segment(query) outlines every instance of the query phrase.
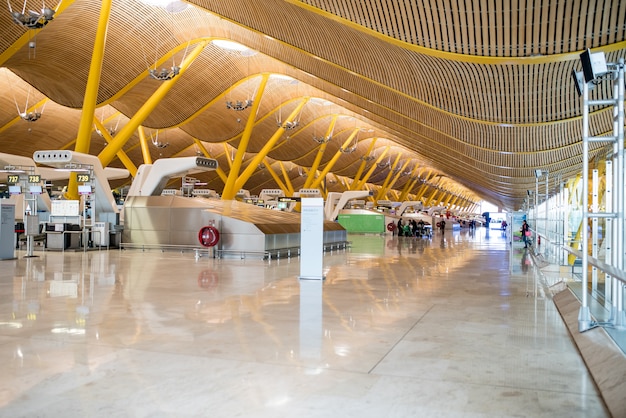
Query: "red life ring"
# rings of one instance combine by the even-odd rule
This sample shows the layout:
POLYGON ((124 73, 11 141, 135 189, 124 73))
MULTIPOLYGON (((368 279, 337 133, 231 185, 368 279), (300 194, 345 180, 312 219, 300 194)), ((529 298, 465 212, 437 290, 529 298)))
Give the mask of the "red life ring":
POLYGON ((213 247, 218 243, 219 239, 219 231, 213 226, 203 226, 199 231, 198 235, 198 239, 201 245, 205 247, 213 247))
POLYGON ((396 227, 395 223, 391 222, 387 224, 387 230, 392 232, 395 231, 396 227))

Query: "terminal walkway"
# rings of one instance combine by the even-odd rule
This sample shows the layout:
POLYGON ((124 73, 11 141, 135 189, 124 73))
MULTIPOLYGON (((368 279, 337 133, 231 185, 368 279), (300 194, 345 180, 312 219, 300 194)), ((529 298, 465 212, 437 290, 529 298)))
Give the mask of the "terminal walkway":
POLYGON ((298 281, 299 258, 273 260, 194 258, 193 253, 121 250, 67 253, 41 252, 31 259, 18 252, 18 259, 0 262, 0 416, 25 417, 429 417, 599 417, 610 416, 548 292, 523 249, 510 249, 500 231, 480 229, 474 231, 435 233, 432 239, 350 234, 351 248, 323 255, 326 281, 298 281))

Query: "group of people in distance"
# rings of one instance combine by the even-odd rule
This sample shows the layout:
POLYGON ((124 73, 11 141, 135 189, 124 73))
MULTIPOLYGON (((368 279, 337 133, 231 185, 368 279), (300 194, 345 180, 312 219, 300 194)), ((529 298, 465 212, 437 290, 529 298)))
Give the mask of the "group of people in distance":
POLYGON ((427 233, 424 221, 420 219, 420 220, 411 219, 404 223, 403 219, 399 219, 397 223, 397 230, 398 236, 402 236, 411 237, 409 236, 420 237, 427 233))

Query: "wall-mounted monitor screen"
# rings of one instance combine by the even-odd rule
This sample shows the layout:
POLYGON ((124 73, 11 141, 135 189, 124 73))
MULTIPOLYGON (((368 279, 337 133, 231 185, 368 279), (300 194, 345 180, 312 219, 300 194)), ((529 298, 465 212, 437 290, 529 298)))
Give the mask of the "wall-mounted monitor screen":
POLYGON ((32 185, 30 186, 29 187, 29 193, 32 194, 42 194, 42 186, 38 185, 32 185))
POLYGON ((17 185, 10 185, 9 188, 9 193, 12 195, 17 194, 21 194, 21 186, 17 185))
POLYGON ((92 192, 91 186, 89 185, 79 185, 78 188, 78 192, 80 195, 84 195, 91 194, 92 192))

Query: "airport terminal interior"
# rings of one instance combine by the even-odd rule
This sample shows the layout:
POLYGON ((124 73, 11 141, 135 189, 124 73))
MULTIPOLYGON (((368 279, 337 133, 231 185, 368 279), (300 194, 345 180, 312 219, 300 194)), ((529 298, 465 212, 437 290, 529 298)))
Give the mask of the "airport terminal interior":
POLYGON ((626 417, 626 164, 624 156, 626 27, 626 1, 504 2, 441 0, 191 0, 8 0, 0 9, 0 361, 6 365, 0 381, 0 416, 276 416, 626 417))

